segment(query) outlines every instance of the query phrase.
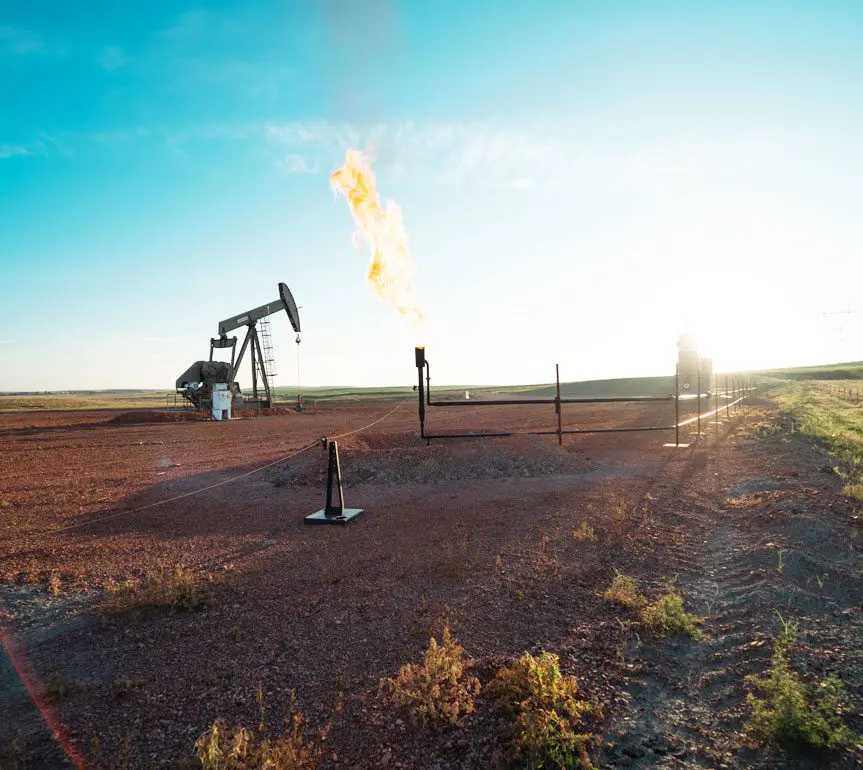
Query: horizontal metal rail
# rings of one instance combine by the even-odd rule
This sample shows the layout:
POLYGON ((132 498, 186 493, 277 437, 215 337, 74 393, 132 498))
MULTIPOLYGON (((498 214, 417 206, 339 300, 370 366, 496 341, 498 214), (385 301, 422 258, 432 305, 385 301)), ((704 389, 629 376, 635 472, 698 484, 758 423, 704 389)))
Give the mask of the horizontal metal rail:
POLYGON ((475 406, 496 405, 500 406, 513 405, 547 405, 585 403, 647 402, 666 402, 674 400, 674 396, 671 394, 667 396, 612 397, 569 398, 503 399, 445 400, 427 401, 427 405, 439 407, 446 406, 475 406))
POLYGON ((729 408, 747 399, 756 389, 751 386, 737 387, 732 380, 733 388, 729 389, 727 379, 725 391, 717 389, 702 392, 700 382, 695 393, 680 394, 679 389, 679 374, 675 373, 675 392, 665 396, 561 397, 559 371, 556 378, 556 395, 552 398, 519 398, 459 400, 432 400, 430 377, 430 365, 425 356, 424 348, 417 347, 416 352, 416 364, 418 371, 420 434, 424 440, 510 437, 515 435, 556 436, 561 444, 563 435, 610 433, 625 433, 649 431, 675 431, 675 445, 680 446, 679 439, 679 428, 698 421, 700 435, 700 419, 719 414, 723 407, 727 413, 729 408), (425 429, 425 407, 531 406, 532 405, 554 405, 557 416, 557 430, 479 431, 464 433, 427 433, 425 429), (640 402, 673 402, 675 410, 675 423, 671 425, 600 428, 563 428, 561 417, 562 404, 615 403, 636 403, 640 402), (698 400, 698 414, 681 422, 679 416, 680 401, 698 400), (706 413, 700 413, 700 404, 703 397, 716 399, 717 408, 706 413), (717 405, 720 398, 724 400, 722 406, 717 405))

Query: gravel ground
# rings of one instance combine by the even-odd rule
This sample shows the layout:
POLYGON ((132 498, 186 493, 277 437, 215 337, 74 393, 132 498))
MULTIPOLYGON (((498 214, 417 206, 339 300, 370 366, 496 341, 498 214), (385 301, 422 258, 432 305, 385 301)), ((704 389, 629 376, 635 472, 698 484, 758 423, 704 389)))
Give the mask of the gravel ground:
MULTIPOLYGON (((554 650, 588 696, 605 703, 605 718, 591 725, 600 740, 593 759, 600 767, 799 767, 805 761, 746 748, 741 736, 747 675, 764 669, 770 649, 762 640, 777 630, 776 610, 799 619, 804 662, 811 672, 840 671, 859 712, 863 699, 863 643, 860 626, 860 514, 840 495, 841 479, 822 472, 823 452, 784 430, 751 436, 742 410, 687 449, 664 448, 662 433, 573 436, 562 446, 532 437, 427 445, 417 438, 415 408, 409 402, 378 425, 340 440, 348 504, 366 511, 351 527, 303 527, 301 517, 322 507, 326 456, 316 447, 286 462, 275 462, 312 442, 365 426, 393 409, 394 402, 344 406, 224 423, 136 424, 109 412, 0 415, 4 471, 0 488, 0 593, 9 614, 3 626, 38 681, 68 683, 64 696, 47 699, 91 767, 174 767, 216 716, 254 726, 258 720, 257 687, 264 692, 270 725, 280 724, 292 690, 313 734, 329 723, 324 768, 488 768, 496 762, 500 735, 483 706, 459 727, 430 733, 413 730, 377 698, 378 681, 421 657, 429 636, 449 624, 486 682, 498 666, 526 650, 554 650), (98 610, 107 582, 180 562, 203 574, 211 602, 201 613, 106 615, 98 610), (663 641, 624 621, 633 619, 599 597, 617 568, 637 578, 650 597, 675 577, 691 608, 707 617, 708 642, 663 641), (271 468, 166 504, 147 507, 270 464, 271 468), (583 521, 595 528, 595 543, 572 537, 583 521), (57 596, 46 590, 52 572, 62 580, 57 596)), ((69 767, 5 659, 0 666, 0 767, 69 767)), ((434 411, 432 428, 552 427, 546 410, 484 407, 434 411)), ((568 425, 655 424, 655 406, 596 406, 567 413, 568 425)), ((860 752, 829 758, 835 767, 859 766, 860 752)))

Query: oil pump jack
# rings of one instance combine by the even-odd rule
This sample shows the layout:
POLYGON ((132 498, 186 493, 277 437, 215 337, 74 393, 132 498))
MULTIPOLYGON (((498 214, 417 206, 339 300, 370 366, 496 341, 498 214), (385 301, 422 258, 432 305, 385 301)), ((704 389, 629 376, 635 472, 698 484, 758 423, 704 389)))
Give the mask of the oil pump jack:
POLYGON ((296 336, 296 343, 300 342, 300 323, 297 306, 286 284, 280 282, 278 286, 279 298, 266 304, 220 322, 218 326, 218 337, 211 338, 209 361, 196 361, 176 380, 176 391, 198 408, 208 409, 212 406, 214 390, 224 389, 230 391, 234 408, 269 408, 272 402, 272 393, 265 359, 257 326, 259 321, 282 310, 286 312, 296 336), (250 351, 252 379, 252 397, 244 397, 235 379, 248 347, 250 351), (237 337, 228 337, 229 333, 245 326, 247 329, 239 354, 235 356, 237 337), (214 350, 227 348, 231 350, 231 363, 213 360, 214 350))

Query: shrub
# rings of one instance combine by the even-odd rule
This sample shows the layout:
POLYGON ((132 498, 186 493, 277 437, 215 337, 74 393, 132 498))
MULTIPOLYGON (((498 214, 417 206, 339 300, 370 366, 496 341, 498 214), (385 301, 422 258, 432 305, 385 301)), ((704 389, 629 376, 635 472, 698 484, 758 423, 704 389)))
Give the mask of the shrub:
POLYGON ((602 596, 607 600, 613 602, 628 609, 639 610, 647 605, 647 600, 638 590, 636 580, 625 575, 616 570, 614 578, 611 585, 602 596))
POLYGON ((199 576, 190 569, 181 565, 177 565, 172 569, 161 567, 147 573, 142 579, 131 579, 108 586, 109 598, 102 606, 103 611, 115 612, 152 607, 170 607, 172 611, 197 611, 207 604, 207 598, 201 586, 199 576))
MULTIPOLYGON (((261 716, 259 726, 253 731, 240 726, 230 730, 222 720, 217 719, 211 728, 199 737, 195 744, 194 759, 201 770, 314 770, 319 764, 322 752, 316 745, 305 737, 304 718, 295 708, 295 695, 292 691, 286 722, 286 730, 282 736, 271 738, 265 736, 264 701, 262 689, 259 685, 257 695, 261 716)), ((321 735, 323 740, 329 728, 325 728, 321 735)))
POLYGON ((598 537, 592 527, 583 521, 579 528, 573 531, 572 538, 578 541, 585 541, 594 542, 598 540, 598 537))
POLYGON ((48 577, 47 586, 49 593, 54 596, 59 596, 62 591, 62 581, 60 575, 53 570, 48 577))
POLYGON ((751 710, 751 719, 746 726, 748 734, 759 743, 773 742, 786 748, 802 748, 812 750, 837 749, 851 744, 856 738, 844 723, 843 716, 850 711, 843 683, 833 673, 816 686, 807 688, 790 665, 791 652, 796 642, 797 625, 794 621, 784 622, 780 618, 784 628, 775 641, 770 667, 764 676, 747 678, 765 698, 758 698, 751 691, 747 696, 747 702, 751 710))
POLYGON ((669 585, 667 592, 654 602, 643 608, 641 616, 643 622, 658 633, 664 636, 676 636, 682 632, 699 641, 707 637, 699 627, 704 622, 704 618, 685 612, 682 593, 669 585))
POLYGON ((487 691, 503 714, 511 732, 510 752, 515 763, 528 768, 558 768, 562 770, 591 767, 588 749, 592 742, 590 734, 579 732, 583 717, 591 711, 590 704, 578 698, 578 687, 574 677, 562 675, 557 655, 544 652, 537 656, 526 653, 511 666, 500 670, 488 686, 487 691))
POLYGON ((432 636, 421 665, 405 664, 394 679, 383 680, 382 685, 394 703, 407 710, 412 721, 417 724, 436 722, 456 724, 461 716, 474 711, 474 698, 480 690, 479 681, 474 677, 465 675, 466 664, 463 658, 464 650, 451 635, 449 628, 445 625, 440 645, 432 636))

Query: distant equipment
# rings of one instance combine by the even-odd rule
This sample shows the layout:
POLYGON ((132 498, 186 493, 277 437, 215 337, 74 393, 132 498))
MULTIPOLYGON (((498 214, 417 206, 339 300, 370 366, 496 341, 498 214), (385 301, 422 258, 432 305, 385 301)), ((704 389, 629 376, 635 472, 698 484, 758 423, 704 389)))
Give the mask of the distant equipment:
POLYGON ((285 309, 299 344, 301 327, 296 303, 286 284, 279 282, 278 287, 279 299, 219 322, 218 337, 211 339, 209 360, 194 362, 176 381, 176 391, 198 408, 210 411, 216 419, 230 419, 232 408, 269 408, 272 403, 271 379, 275 374, 275 361, 272 350, 268 317, 285 309), (252 397, 243 396, 236 377, 248 347, 250 351, 252 378, 252 397), (235 357, 237 337, 228 337, 229 333, 244 326, 248 329, 238 354, 235 357), (231 363, 213 361, 214 349, 231 349, 231 363), (263 326, 259 334, 258 323, 263 326))
POLYGON ((699 387, 703 390, 710 387, 712 375, 712 359, 699 357, 696 339, 691 335, 683 333, 678 340, 678 374, 680 388, 685 391, 696 391, 699 387))

